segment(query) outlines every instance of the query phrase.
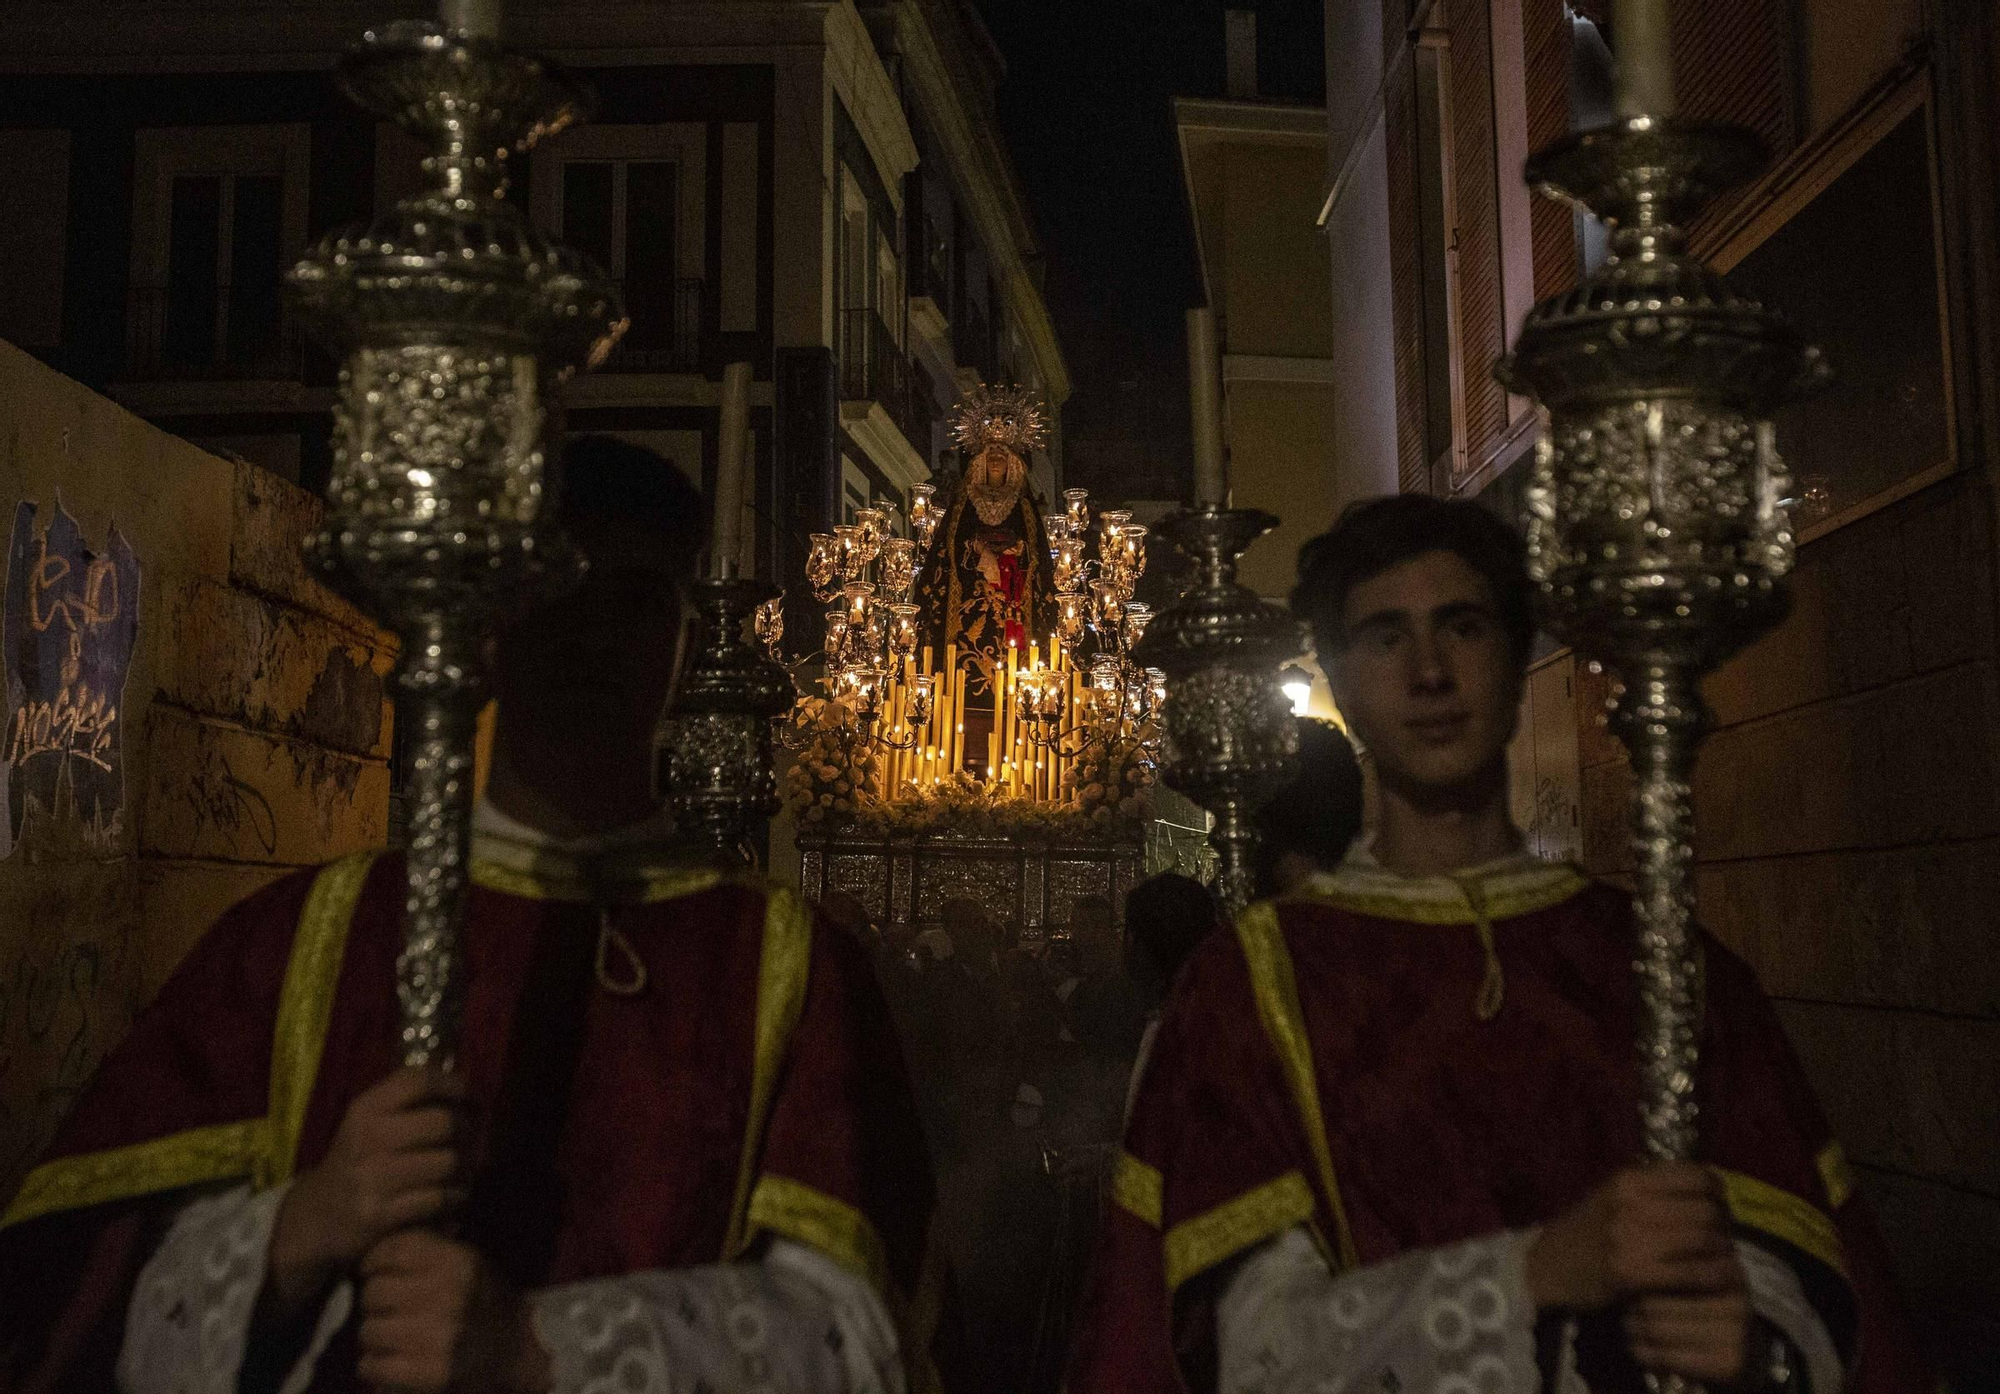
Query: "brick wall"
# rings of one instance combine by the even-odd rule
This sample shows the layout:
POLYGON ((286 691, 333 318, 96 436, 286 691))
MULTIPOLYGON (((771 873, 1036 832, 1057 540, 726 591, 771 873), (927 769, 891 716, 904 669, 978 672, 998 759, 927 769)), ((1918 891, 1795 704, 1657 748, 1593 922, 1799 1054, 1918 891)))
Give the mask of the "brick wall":
MULTIPOLYGON (((86 548, 103 550, 114 527, 137 558, 139 630, 117 704, 123 779, 114 814, 87 826, 68 797, 29 812, 0 869, 0 1195, 10 1192, 100 1060, 206 925, 226 906, 285 871, 383 841, 387 823, 389 718, 384 694, 393 641, 306 575, 298 549, 320 510, 315 498, 255 467, 201 453, 0 342, 0 524, 11 532, 20 502, 35 504, 35 530, 46 528, 60 506, 79 525, 86 548)), ((0 642, 0 688, 30 680, 18 653, 0 642)))
MULTIPOLYGON (((1805 546, 1792 584, 1794 609, 1785 623, 1714 676, 1706 689, 1717 723, 1696 769, 1697 887, 1703 921, 1753 964, 1779 1011, 1857 1168, 1898 1262, 1903 1290, 1959 1391, 1994 1388, 2000 1361, 2000 978, 2000 682, 1996 682, 1992 516, 1980 477, 1964 472, 1805 546)), ((1605 683, 1578 673, 1585 859, 1595 872, 1621 877, 1629 868, 1622 748, 1597 724, 1605 683)))

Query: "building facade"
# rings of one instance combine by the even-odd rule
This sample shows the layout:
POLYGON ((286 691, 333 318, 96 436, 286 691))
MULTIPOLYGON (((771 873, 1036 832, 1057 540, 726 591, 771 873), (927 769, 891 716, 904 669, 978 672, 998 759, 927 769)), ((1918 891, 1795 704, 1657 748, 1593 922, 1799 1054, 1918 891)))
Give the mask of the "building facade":
MULTIPOLYGON (((1699 913, 1760 973, 1860 1170, 1938 1361, 1963 1389, 1990 1386, 2000 1329, 2000 969, 1989 952, 2000 902, 2000 648, 1996 648, 1996 220, 1996 16, 1986 0, 1678 0, 1672 34, 1681 113, 1753 127, 1775 157, 1769 173, 1723 200, 1694 230, 1695 248, 1823 345, 1839 377, 1830 393, 1779 415, 1779 445, 1796 473, 1800 550, 1790 619, 1716 675, 1706 691, 1717 722, 1696 774, 1699 913)), ((1477 498, 1518 519, 1523 461, 1540 427, 1534 410, 1495 383, 1490 370, 1534 301, 1567 288, 1604 253, 1602 231, 1564 206, 1530 197, 1518 174, 1530 151, 1607 119, 1616 35, 1599 0, 1328 0, 1329 176, 1319 211, 1332 273, 1335 488, 1343 500, 1402 489, 1477 498)), ((1625 761, 1599 722, 1606 680, 1545 647, 1533 673, 1514 761, 1517 812, 1539 848, 1615 878, 1628 868, 1625 761)))
POLYGON ((1281 518, 1279 526, 1245 553, 1241 579, 1265 595, 1282 597, 1290 591, 1300 545, 1328 527, 1333 519, 1331 321, 1327 263, 1313 223, 1325 160, 1325 109, 1281 100, 1178 98, 1174 110, 1206 301, 1215 316, 1223 382, 1224 434, 1233 504, 1263 509, 1281 518))
MULTIPOLYGON (((798 575, 806 533, 929 478, 948 445, 943 419, 966 381, 1018 380, 1060 405, 1069 379, 1038 288, 1039 249, 990 119, 1000 61, 969 8, 942 0, 671 0, 663 4, 543 3, 508 6, 508 41, 555 57, 596 89, 596 118, 543 143, 515 168, 512 193, 545 234, 588 251, 622 286, 632 325, 609 363, 566 387, 567 429, 611 431, 652 446, 704 486, 714 477, 722 367, 749 360, 758 573, 783 580, 798 575)), ((90 2, 80 11, 0 2, 9 40, 0 56, 0 249, 19 272, 0 291, 0 334, 177 435, 316 489, 326 479, 334 365, 305 339, 280 294, 280 274, 327 229, 364 219, 420 186, 419 150, 410 138, 351 107, 328 76, 334 57, 369 25, 421 8, 339 2, 162 7, 90 2)), ((1055 490, 1059 446, 1036 461, 1041 487, 1055 490)))

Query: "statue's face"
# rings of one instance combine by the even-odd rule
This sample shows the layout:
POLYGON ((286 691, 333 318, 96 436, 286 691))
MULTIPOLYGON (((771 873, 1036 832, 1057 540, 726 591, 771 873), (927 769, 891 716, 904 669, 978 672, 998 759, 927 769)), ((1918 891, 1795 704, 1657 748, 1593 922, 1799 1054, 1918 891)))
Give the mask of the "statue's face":
POLYGON ((974 462, 974 477, 977 482, 995 486, 1006 484, 1014 456, 1004 447, 996 444, 987 446, 974 462))

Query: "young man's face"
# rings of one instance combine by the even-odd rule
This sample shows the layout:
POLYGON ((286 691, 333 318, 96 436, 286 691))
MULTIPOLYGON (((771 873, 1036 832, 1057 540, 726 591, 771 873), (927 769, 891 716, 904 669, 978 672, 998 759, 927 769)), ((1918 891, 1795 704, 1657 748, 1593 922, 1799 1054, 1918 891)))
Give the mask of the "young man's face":
POLYGON ((1486 580, 1454 553, 1438 550, 1417 555, 1350 589, 1341 615, 1345 642, 1332 667, 1336 702, 1374 759, 1379 777, 1388 785, 1416 793, 1445 794, 1490 777, 1517 724, 1523 672, 1486 580))

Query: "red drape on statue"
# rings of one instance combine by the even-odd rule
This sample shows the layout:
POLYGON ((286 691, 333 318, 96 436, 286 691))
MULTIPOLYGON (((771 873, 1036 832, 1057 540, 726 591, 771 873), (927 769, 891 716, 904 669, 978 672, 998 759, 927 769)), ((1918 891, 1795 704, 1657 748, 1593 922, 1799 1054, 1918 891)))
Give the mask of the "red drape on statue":
MULTIPOLYGON (((1499 1012, 1483 1021, 1474 1009, 1490 971, 1473 923, 1420 923, 1334 904, 1297 901, 1262 910, 1265 931, 1212 936, 1179 979, 1136 1101, 1081 1320, 1068 1386, 1073 1394, 1170 1390, 1212 1379, 1214 1278, 1230 1260, 1297 1223, 1309 1224, 1335 1262, 1377 1263, 1407 1251, 1547 1221, 1639 1155, 1630 906, 1624 891, 1576 882, 1529 912, 1490 918, 1503 988, 1499 1012), (1294 991, 1327 1146, 1319 1152, 1284 1051, 1265 1022, 1287 991, 1294 991)), ((1885 1275, 1880 1245, 1776 1018, 1746 965, 1707 938, 1708 988, 1699 1085, 1703 1161, 1723 1169, 1739 1228, 1789 1261, 1837 1340, 1859 1353, 1853 1389, 1866 1394, 1926 1394, 1930 1388, 1885 1275)), ((1593 1389, 1637 1388, 1636 1376, 1607 1322, 1584 1334, 1593 1389)))
POLYGON ((1005 623, 1005 638, 1009 648, 1026 649, 1025 629, 1019 618, 1024 600, 1026 576, 1018 558, 1010 553, 1003 553, 997 559, 1001 591, 1009 607, 1008 617, 1005 623))
MULTIPOLYGON (((598 983, 599 911, 589 905, 475 887, 469 900, 462 1070, 470 1082, 482 1169, 469 1206, 467 1233, 522 1287, 721 1260, 763 1228, 782 1232, 802 1207, 873 1227, 836 1260, 869 1268, 896 1312, 919 1292, 931 1176, 899 1051, 864 951, 763 887, 708 878, 673 899, 615 905, 611 920, 646 972, 645 990, 627 997, 598 983), (773 905, 789 906, 793 930, 775 935, 773 905)), ((299 1058, 280 1021, 280 998, 297 1005, 293 944, 314 876, 290 876, 230 911, 193 951, 101 1071, 50 1151, 50 1159, 112 1159, 144 1193, 79 1205, 49 1203, 72 1183, 86 1202, 104 1190, 87 1165, 38 1167, 42 1210, 0 1232, 0 1390, 109 1389, 131 1285, 188 1182, 241 1180, 271 1169, 268 1143, 248 1160, 177 1155, 175 1138, 227 1152, 234 1124, 265 1125, 280 1112, 271 1094, 274 1056, 299 1058), (136 1173, 122 1158, 137 1143, 145 1160, 136 1173)), ((381 857, 361 882, 343 952, 319 975, 332 993, 327 1030, 297 1131, 296 1168, 310 1167, 326 1150, 351 1098, 396 1067, 394 974, 404 889, 400 858, 381 857)), ((350 1386, 352 1353, 335 1346, 314 1388, 350 1386)), ((618 981, 631 977, 621 952, 607 965, 618 981)))

